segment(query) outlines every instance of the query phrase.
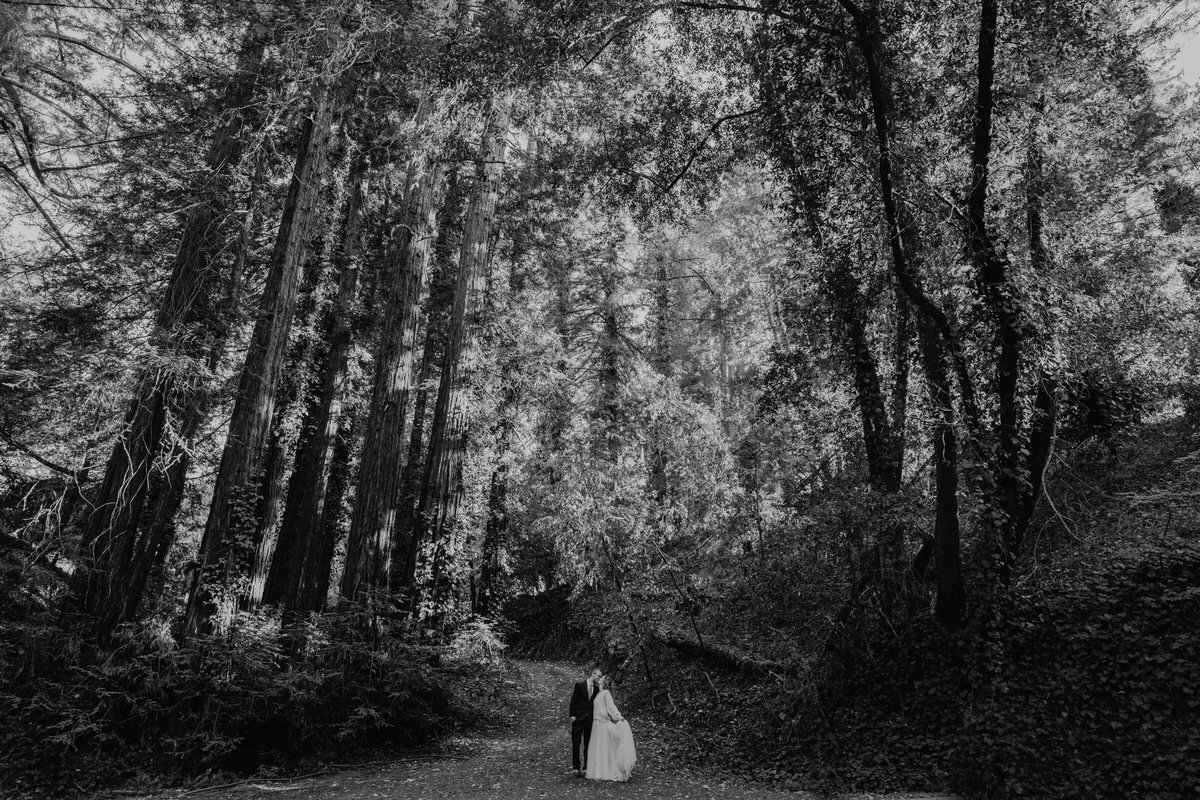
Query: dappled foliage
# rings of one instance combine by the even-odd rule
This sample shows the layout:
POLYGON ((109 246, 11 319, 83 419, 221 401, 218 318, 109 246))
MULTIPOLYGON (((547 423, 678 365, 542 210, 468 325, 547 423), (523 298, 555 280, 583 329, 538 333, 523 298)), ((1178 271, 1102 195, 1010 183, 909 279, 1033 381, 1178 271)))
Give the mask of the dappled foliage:
POLYGON ((120 5, 0 4, 0 711, 11 721, 0 747, 26 787, 100 786, 152 775, 183 779, 428 747, 497 710, 508 653, 602 661, 667 732, 679 757, 719 761, 769 781, 826 789, 956 789, 979 797, 1168 795, 1194 783, 1196 707, 1170 693, 1194 682, 1195 433, 1200 422, 1200 101, 1172 46, 1196 42, 1197 11, 1182 3, 1005 0, 590 3, 322 0, 273 4, 131 0, 120 5))

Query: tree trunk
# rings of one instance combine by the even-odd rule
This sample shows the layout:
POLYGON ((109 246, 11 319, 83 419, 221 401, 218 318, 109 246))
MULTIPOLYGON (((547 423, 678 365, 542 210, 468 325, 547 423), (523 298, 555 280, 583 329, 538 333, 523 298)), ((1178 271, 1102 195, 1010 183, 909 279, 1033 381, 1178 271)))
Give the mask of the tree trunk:
POLYGON ((912 333, 911 328, 911 307, 900 286, 893 276, 895 310, 893 359, 894 365, 891 405, 891 429, 894 458, 892 469, 897 490, 903 481, 903 471, 906 448, 907 408, 911 362, 912 333))
MULTIPOLYGON (((421 365, 418 375, 408 448, 400 483, 400 506, 404 515, 397 524, 399 541, 407 542, 416 526, 416 519, 427 450, 426 437, 432 386, 436 399, 435 377, 440 377, 453 303, 458 251, 461 246, 462 233, 460 225, 463 213, 463 198, 457 169, 451 169, 448 175, 437 240, 432 254, 430 283, 425 312, 425 333, 421 365)), ((392 560, 390 586, 403 587, 407 562, 407 550, 401 547, 392 560)))
POLYGON ((420 155, 410 169, 402 217, 392 255, 383 326, 376 355, 374 380, 367 419, 347 556, 341 584, 341 596, 348 601, 365 602, 375 592, 387 589, 396 522, 401 515, 399 482, 404 464, 404 431, 413 376, 414 349, 430 247, 437 228, 437 215, 445 185, 444 167, 429 154, 420 155))
POLYGON ((728 300, 713 292, 713 321, 718 335, 719 383, 719 415, 722 422, 722 429, 726 439, 732 439, 730 406, 732 394, 732 387, 730 367, 730 335, 728 317, 728 300))
POLYGON ((314 359, 315 386, 307 394, 295 464, 288 488, 277 542, 264 590, 264 603, 282 605, 285 613, 315 611, 324 604, 324 594, 316 594, 315 575, 323 572, 327 579, 330 564, 322 559, 331 465, 344 423, 342 410, 350 351, 354 335, 352 317, 360 283, 358 257, 362 235, 365 174, 367 165, 365 154, 360 152, 351 166, 338 246, 334 253, 332 266, 338 275, 338 291, 331 307, 326 311, 319 327, 321 341, 314 359))
MULTIPOLYGON (((1019 508, 1013 521, 1008 550, 1015 554, 1019 552, 1042 492, 1045 472, 1054 447, 1057 427, 1057 383, 1043 375, 1037 383, 1028 443, 1028 479, 1022 487, 1019 508)), ((1044 228, 1042 215, 1044 183, 1043 164, 1043 147, 1041 127, 1045 101, 1044 93, 1039 92, 1029 127, 1026 158, 1025 187, 1030 266, 1035 274, 1041 274, 1049 265, 1049 255, 1044 238, 1044 228)), ((1010 579, 1014 561, 1007 560, 1001 563, 1001 581, 1006 584, 1010 579)))
POLYGON ((827 278, 834 314, 845 354, 852 368, 870 484, 875 491, 890 493, 898 491, 901 482, 900 467, 902 456, 889 417, 877 360, 868 337, 867 324, 867 303, 847 254, 827 252, 827 278))
MULTIPOLYGON (((168 465, 154 493, 145 531, 137 546, 130 574, 130 595, 124 618, 127 622, 135 618, 146 588, 152 585, 156 593, 161 591, 165 580, 165 564, 176 537, 174 519, 182 502, 191 460, 190 445, 207 415, 211 397, 206 393, 197 404, 192 404, 180 422, 180 433, 164 453, 164 461, 168 465)), ((258 198, 263 182, 263 159, 260 154, 257 159, 240 236, 238 250, 223 301, 224 314, 222 335, 218 336, 210 348, 207 365, 210 372, 215 372, 224 357, 235 310, 240 304, 246 256, 255 232, 259 207, 258 198)))
MULTIPOLYGON (((894 494, 901 487, 904 452, 903 429, 894 427, 898 421, 902 427, 907 391, 907 304, 898 288, 897 293, 897 325, 896 370, 890 418, 878 364, 868 336, 868 315, 870 311, 849 249, 827 242, 821 225, 822 211, 813 195, 806 195, 803 201, 806 236, 824 261, 824 284, 833 312, 835 332, 853 376, 870 484, 875 491, 894 494)), ((865 261, 860 242, 857 257, 858 263, 865 261)))
POLYGON ((664 377, 671 377, 674 372, 671 343, 672 323, 670 296, 670 278, 666 253, 660 249, 654 256, 655 272, 652 292, 653 300, 654 349, 653 354, 653 363, 657 372, 664 377))
POLYGON ((284 494, 284 479, 290 447, 286 437, 286 419, 290 412, 292 389, 284 387, 275 400, 275 421, 268 441, 260 490, 258 496, 258 505, 254 513, 255 525, 250 544, 254 549, 246 593, 239 601, 240 610, 253 610, 261 604, 266 581, 276 543, 275 534, 279 520, 280 505, 284 494))
POLYGON ((996 342, 995 381, 999 428, 998 433, 999 452, 993 470, 997 495, 994 503, 992 525, 999 529, 997 565, 999 584, 1007 585, 1021 546, 1015 523, 1020 513, 1022 493, 1027 477, 1021 456, 1018 392, 1022 363, 1021 345, 1025 337, 1025 327, 1017 294, 1009 279, 1009 264, 1006 255, 999 249, 987 224, 986 208, 989 195, 989 169, 992 141, 993 91, 998 8, 995 0, 981 0, 978 41, 977 86, 970 179, 966 212, 968 253, 976 268, 981 292, 994 317, 996 342))
POLYGON ((601 328, 597 345, 597 400, 593 415, 595 423, 593 450, 607 461, 615 463, 620 432, 618 428, 621 416, 620 396, 621 390, 621 357, 622 347, 617 278, 612 272, 616 267, 616 253, 615 247, 610 250, 607 263, 601 268, 602 296, 598 312, 601 328))
POLYGON ((266 441, 272 417, 276 388, 285 355, 301 277, 300 273, 325 175, 332 117, 331 76, 327 72, 314 87, 311 116, 305 120, 294 171, 264 289, 260 312, 245 360, 198 559, 201 564, 192 579, 181 635, 212 631, 220 606, 244 591, 253 552, 251 548, 266 441))
POLYGON ((352 458, 358 439, 358 432, 363 423, 361 408, 354 412, 348 409, 344 412, 346 419, 332 453, 329 478, 327 485, 323 527, 316 558, 306 560, 301 593, 298 595, 297 608, 318 609, 326 603, 330 595, 334 552, 341 533, 348 510, 345 506, 345 499, 353 479, 352 458))
POLYGON ((962 578, 957 495, 958 472, 955 416, 947 363, 952 365, 959 378, 960 395, 972 429, 978 428, 979 413, 967 364, 955 329, 945 312, 932 301, 922 288, 919 266, 922 254, 915 221, 905 218, 895 194, 896 171, 892 153, 890 112, 893 107, 892 92, 885 75, 885 59, 877 17, 848 0, 840 0, 854 22, 857 45, 864 60, 878 155, 877 163, 880 198, 887 230, 894 276, 920 315, 919 332, 926 378, 930 385, 931 401, 941 412, 934 434, 936 499, 934 546, 938 572, 937 617, 947 629, 957 628, 965 607, 966 595, 962 578))
MULTIPOLYGON (((666 254, 660 249, 655 255, 655 272, 652 292, 653 298, 653 364, 660 377, 670 380, 673 375, 670 340, 671 328, 670 287, 666 254)), ((650 467, 647 487, 650 498, 659 503, 667 501, 668 492, 666 444, 661 430, 655 429, 648 442, 650 467)))
MULTIPOLYGON (((313 349, 320 346, 311 335, 293 336, 274 403, 275 410, 265 460, 258 507, 255 514, 256 526, 252 540, 255 552, 248 590, 242 601, 242 608, 253 609, 261 604, 278 537, 286 492, 287 472, 292 455, 293 441, 289 431, 302 398, 308 395, 315 369, 313 349)), ((315 311, 317 288, 322 276, 320 251, 322 246, 314 240, 299 293, 293 326, 302 329, 309 325, 315 311)))
MULTIPOLYGON (((872 312, 854 265, 866 261, 860 241, 856 260, 847 246, 828 243, 821 226, 821 209, 810 195, 804 202, 808 237, 824 261, 824 286, 833 311, 834 332, 852 374, 870 489, 883 495, 895 495, 902 487, 905 444, 903 430, 908 384, 908 364, 907 301, 897 287, 896 300, 895 369, 890 413, 877 358, 872 346, 868 324, 872 312)), ((907 571, 906 526, 898 520, 884 523, 870 550, 867 561, 878 566, 871 573, 878 587, 882 608, 888 615, 905 589, 903 577, 907 571)), ((851 564, 858 565, 863 559, 863 553, 857 552, 851 556, 851 564)), ((858 596, 857 588, 851 602, 858 596)), ((852 582, 856 587, 861 579, 852 582)))
MULTIPOLYGON (((509 412, 506 408, 501 414, 496 440, 497 454, 499 462, 492 472, 489 485, 487 518, 485 524, 482 558, 478 590, 473 608, 477 614, 488 616, 498 611, 502 600, 500 586, 503 569, 503 555, 507 546, 509 518, 507 495, 508 491, 508 470, 507 453, 512 423, 508 416, 509 412)), ((506 398, 506 406, 512 403, 506 398)))
POLYGON ((885 74, 885 57, 876 12, 863 10, 851 0, 838 0, 852 18, 855 31, 855 42, 865 62, 867 88, 878 150, 877 167, 880 196, 892 259, 893 273, 905 295, 922 316, 931 321, 942 339, 951 365, 958 378, 959 391, 968 429, 981 439, 981 416, 968 364, 956 327, 946 313, 922 290, 919 266, 922 256, 916 224, 899 204, 896 193, 897 173, 893 155, 890 113, 894 105, 891 88, 885 74))
POLYGON ((1043 120, 1045 112, 1045 90, 1039 90, 1027 132, 1026 155, 1024 178, 1027 229, 1031 270, 1040 274, 1049 264, 1049 255, 1044 238, 1043 207, 1043 196, 1045 189, 1044 162, 1044 143, 1043 120))
POLYGON ((496 423, 493 429, 496 463, 490 476, 481 563, 479 572, 478 591, 474 593, 472 606, 475 613, 486 616, 498 612, 503 600, 501 588, 504 554, 507 548, 509 520, 508 501, 509 453, 511 435, 515 424, 514 415, 519 398, 517 379, 521 367, 516 351, 511 348, 502 363, 501 378, 504 382, 502 398, 496 411, 496 423))
POLYGON ((506 160, 512 94, 506 94, 493 102, 485 124, 478 190, 466 213, 455 287, 454 298, 430 436, 430 444, 414 528, 409 532, 403 587, 411 592, 415 589, 418 555, 423 541, 428 538, 433 547, 435 572, 440 572, 440 561, 448 556, 453 544, 451 538, 461 495, 461 469, 465 447, 467 407, 466 381, 474 364, 474 306, 484 280, 493 224, 506 160))
POLYGON ((966 596, 962 573, 958 503, 958 451, 951 383, 945 352, 937 332, 928 320, 923 320, 920 335, 925 375, 929 390, 929 398, 938 417, 933 432, 933 453, 935 477, 935 515, 933 553, 937 578, 936 617, 947 630, 955 630, 960 623, 965 610, 966 596))
MULTIPOLYGON (((156 553, 166 540, 161 527, 150 529, 148 540, 137 535, 150 493, 155 485, 179 492, 187 470, 176 468, 208 407, 204 375, 153 367, 144 371, 129 405, 122 434, 113 449, 80 547, 85 581, 83 605, 99 618, 98 632, 101 638, 136 611, 146 584, 145 552, 156 553), (182 420, 175 438, 168 436, 168 421, 182 420)), ((247 117, 265 50, 265 30, 255 24, 247 34, 236 68, 222 99, 223 123, 218 127, 204 161, 209 174, 184 226, 172 271, 155 323, 155 338, 162 362, 193 363, 208 351, 222 351, 229 329, 222 310, 214 305, 222 279, 214 262, 227 243, 226 218, 230 184, 245 149, 247 117)), ((177 497, 165 504, 173 512, 178 505, 177 497)), ((151 518, 160 517, 157 507, 151 518)))
MULTIPOLYGON (((147 588, 153 586, 155 594, 160 592, 165 581, 165 564, 176 537, 174 520, 183 499, 187 475, 191 462, 190 445, 207 415, 211 398, 206 393, 198 403, 191 404, 180 421, 178 434, 163 453, 162 459, 167 466, 159 478, 152 494, 148 511, 143 517, 143 533, 136 545, 129 573, 129 593, 121 622, 135 619, 147 588)), ((238 251, 223 302, 226 311, 222 334, 213 342, 209 352, 207 367, 213 373, 223 360, 229 333, 232 329, 231 317, 240 300, 246 255, 254 232, 258 209, 257 198, 262 180, 262 161, 259 157, 248 200, 238 251)))

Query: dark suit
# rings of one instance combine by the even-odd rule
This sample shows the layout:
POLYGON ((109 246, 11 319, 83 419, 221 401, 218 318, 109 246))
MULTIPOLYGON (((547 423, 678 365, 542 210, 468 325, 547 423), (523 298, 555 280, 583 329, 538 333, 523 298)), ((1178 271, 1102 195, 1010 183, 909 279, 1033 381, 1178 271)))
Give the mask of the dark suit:
POLYGON ((569 716, 574 717, 572 725, 572 756, 574 769, 578 770, 586 767, 586 756, 592 724, 592 703, 599 691, 597 683, 593 682, 590 696, 587 687, 587 680, 576 682, 571 698, 569 716), (581 762, 581 742, 583 751, 583 758, 581 762))

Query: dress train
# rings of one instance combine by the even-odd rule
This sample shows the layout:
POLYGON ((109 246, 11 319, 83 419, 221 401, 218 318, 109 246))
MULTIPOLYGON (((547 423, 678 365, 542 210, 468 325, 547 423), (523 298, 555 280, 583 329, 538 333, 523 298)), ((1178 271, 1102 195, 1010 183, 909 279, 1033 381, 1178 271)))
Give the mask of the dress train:
POLYGON ((631 728, 618 711, 608 690, 602 690, 593 701, 593 720, 588 749, 586 777, 593 780, 628 781, 636 761, 636 750, 631 728))

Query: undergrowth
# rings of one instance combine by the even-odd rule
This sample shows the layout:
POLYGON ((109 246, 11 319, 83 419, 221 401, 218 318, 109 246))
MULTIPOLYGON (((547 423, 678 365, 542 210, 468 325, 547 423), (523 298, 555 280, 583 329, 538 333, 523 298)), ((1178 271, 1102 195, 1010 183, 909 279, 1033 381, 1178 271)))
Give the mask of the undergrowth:
POLYGON ((433 747, 444 734, 485 721, 480 710, 501 707, 499 674, 506 669, 499 640, 485 623, 470 624, 446 646, 434 648, 394 640, 374 641, 351 634, 348 621, 332 614, 308 629, 308 643, 299 656, 289 657, 275 619, 249 614, 229 633, 176 644, 163 626, 144 625, 122 629, 113 647, 95 651, 66 624, 44 613, 6 622, 0 644, 0 769, 12 794, 59 796, 126 782, 170 782, 202 776, 288 770, 323 760, 347 761, 433 747))

